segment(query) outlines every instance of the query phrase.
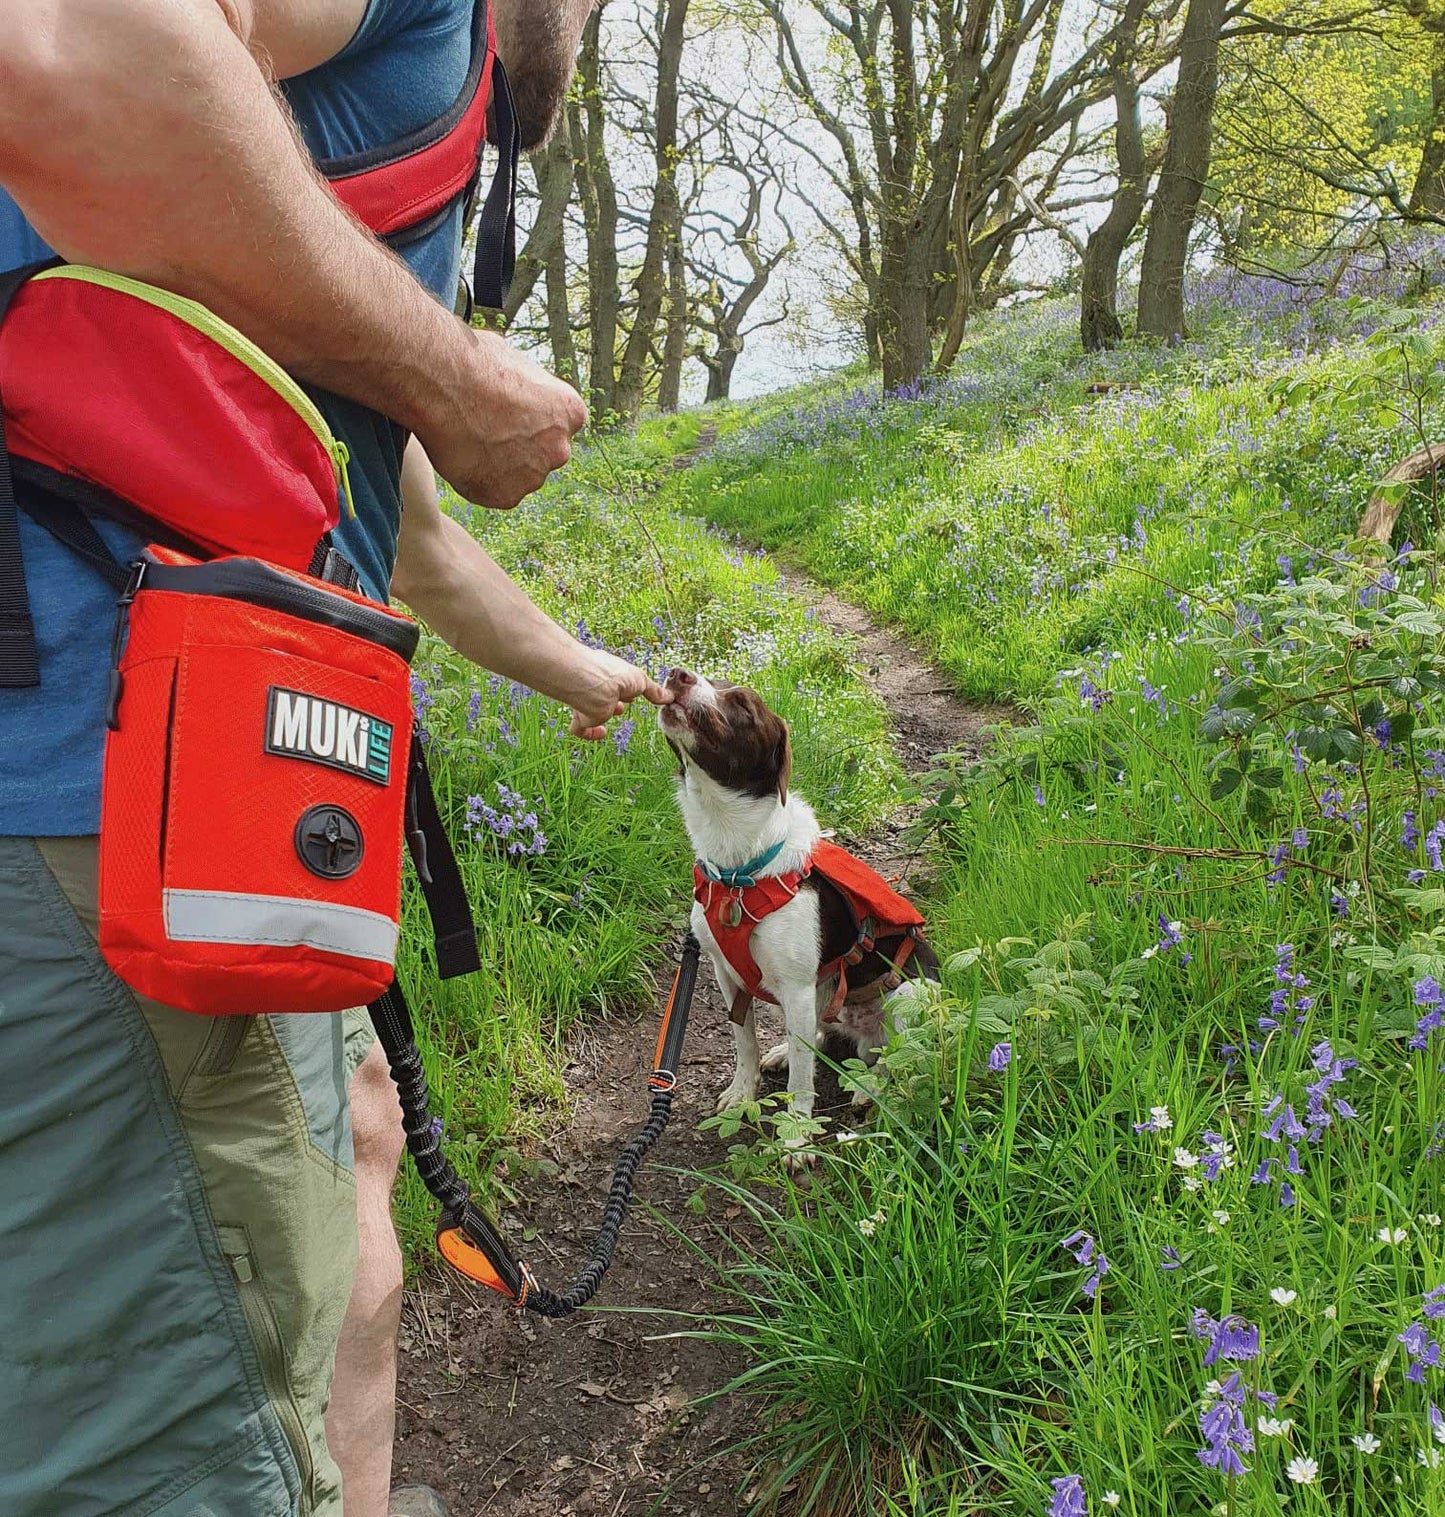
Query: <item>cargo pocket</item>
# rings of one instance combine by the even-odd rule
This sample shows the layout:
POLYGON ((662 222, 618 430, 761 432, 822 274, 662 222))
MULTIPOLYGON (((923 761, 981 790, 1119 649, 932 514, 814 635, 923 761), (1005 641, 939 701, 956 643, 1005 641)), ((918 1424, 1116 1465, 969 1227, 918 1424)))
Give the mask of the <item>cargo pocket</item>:
POLYGON ((217 1232, 223 1254, 234 1281, 258 1359, 267 1397, 280 1425, 293 1458, 303 1494, 303 1510, 309 1510, 309 1504, 314 1498, 315 1462, 305 1420, 291 1383, 289 1366, 278 1321, 259 1271, 246 1228, 219 1224, 217 1232))

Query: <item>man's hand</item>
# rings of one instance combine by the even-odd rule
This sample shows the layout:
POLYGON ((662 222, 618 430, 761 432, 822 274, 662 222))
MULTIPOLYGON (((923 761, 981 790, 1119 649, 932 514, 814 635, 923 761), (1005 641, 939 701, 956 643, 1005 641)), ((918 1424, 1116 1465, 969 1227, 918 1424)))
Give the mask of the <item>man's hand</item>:
POLYGON ((432 465, 415 438, 404 455, 402 475, 403 512, 398 557, 391 590, 456 650, 482 667, 527 685, 573 708, 572 733, 592 741, 606 736, 606 723, 639 696, 661 706, 673 698, 643 671, 605 651, 588 648, 545 615, 506 574, 460 524, 440 511, 432 465))
POLYGON ((471 365, 447 391, 457 402, 434 420, 423 418, 415 430, 438 472, 466 499, 484 507, 510 509, 543 484, 550 473, 569 462, 572 438, 587 422, 587 409, 577 391, 489 332, 476 332, 471 365))
POLYGON ((574 709, 570 731, 574 737, 595 741, 607 736, 606 722, 616 715, 622 714, 630 702, 642 696, 656 706, 668 705, 674 697, 643 670, 603 650, 583 649, 579 643, 575 675, 576 690, 558 696, 574 709))

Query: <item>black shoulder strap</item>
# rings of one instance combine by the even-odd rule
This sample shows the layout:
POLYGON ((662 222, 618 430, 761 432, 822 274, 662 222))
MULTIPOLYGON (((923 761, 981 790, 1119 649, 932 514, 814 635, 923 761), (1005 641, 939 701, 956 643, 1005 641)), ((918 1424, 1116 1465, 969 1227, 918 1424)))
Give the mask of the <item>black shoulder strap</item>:
POLYGON ((514 271, 516 236, 515 201, 520 155, 520 141, 512 93, 502 60, 499 55, 492 60, 491 105, 493 132, 500 160, 484 202, 477 229, 473 285, 475 304, 493 310, 503 309, 514 271))
POLYGON ((480 969, 477 935, 464 882, 434 795, 420 733, 413 731, 409 761, 406 834, 432 924, 438 977, 445 980, 480 969))
MULTIPOLYGON (((0 688, 32 688, 40 684, 39 665, 34 626, 26 590, 19 533, 18 512, 4 430, 3 397, 0 397, 0 688)), ((47 264, 29 264, 0 275, 0 323, 21 285, 47 264)))

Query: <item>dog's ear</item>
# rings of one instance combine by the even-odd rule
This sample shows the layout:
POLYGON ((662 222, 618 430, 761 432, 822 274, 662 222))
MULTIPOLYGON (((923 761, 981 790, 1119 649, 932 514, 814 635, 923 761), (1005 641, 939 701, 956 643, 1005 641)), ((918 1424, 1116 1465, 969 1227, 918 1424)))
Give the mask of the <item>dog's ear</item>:
POLYGON ((778 763, 778 777, 777 792, 781 806, 786 806, 792 771, 793 760, 790 737, 790 729, 786 721, 780 720, 781 735, 778 741, 777 759, 778 763))

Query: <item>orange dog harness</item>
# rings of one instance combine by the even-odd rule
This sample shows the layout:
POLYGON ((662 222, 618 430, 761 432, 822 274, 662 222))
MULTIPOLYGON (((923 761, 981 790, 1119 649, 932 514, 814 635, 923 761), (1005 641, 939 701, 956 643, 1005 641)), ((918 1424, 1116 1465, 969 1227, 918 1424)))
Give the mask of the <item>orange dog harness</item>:
POLYGON ((849 950, 819 966, 819 985, 836 976, 838 984, 823 1020, 835 1021, 847 991, 847 970, 861 962, 879 941, 901 936, 901 944, 891 964, 900 973, 914 951, 924 919, 914 905, 894 890, 875 870, 842 847, 821 839, 801 870, 774 876, 755 877, 743 870, 721 871, 700 862, 694 866, 695 899, 703 908, 710 931, 731 970, 744 987, 729 1011, 733 1020, 741 1025, 749 1000, 755 997, 776 1005, 776 999, 761 988, 761 975, 749 943, 758 924, 795 897, 803 880, 815 872, 838 891, 851 910, 857 931, 849 950))

